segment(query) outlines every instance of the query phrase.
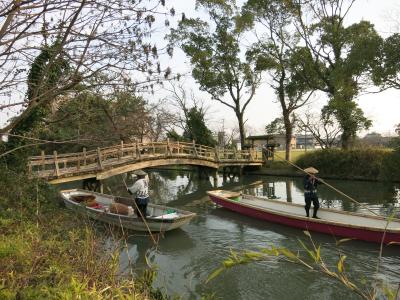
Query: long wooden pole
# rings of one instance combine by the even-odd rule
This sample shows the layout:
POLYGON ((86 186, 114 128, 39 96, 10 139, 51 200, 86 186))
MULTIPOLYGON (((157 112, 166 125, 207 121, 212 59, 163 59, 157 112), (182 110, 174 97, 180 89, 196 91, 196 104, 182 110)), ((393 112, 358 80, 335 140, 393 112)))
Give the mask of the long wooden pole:
MULTIPOLYGON (((327 183, 327 182, 320 178, 316 177, 317 181, 318 180, 330 188, 346 198, 359 205, 365 209, 369 211, 373 214, 377 216, 381 216, 364 204, 359 202, 350 196, 341 191, 333 186, 327 183)), ((295 164, 287 160, 283 157, 273 153, 275 155, 277 155, 277 157, 285 161, 297 169, 306 174, 311 175, 313 175, 305 171, 301 168, 295 164)), ((392 217, 394 218, 391 219, 396 220, 400 220, 400 219, 392 217)), ((268 148, 267 151, 270 151, 268 148)))
MULTIPOLYGON (((154 244, 155 245, 157 245, 157 242, 156 242, 154 237, 144 217, 141 211, 138 207, 136 202, 134 198, 133 201, 136 209, 139 213, 140 217, 141 215, 142 220, 144 223, 149 233, 154 244)), ((126 183, 124 178, 121 176, 123 180, 123 182, 127 190, 128 190, 128 187, 126 183)))

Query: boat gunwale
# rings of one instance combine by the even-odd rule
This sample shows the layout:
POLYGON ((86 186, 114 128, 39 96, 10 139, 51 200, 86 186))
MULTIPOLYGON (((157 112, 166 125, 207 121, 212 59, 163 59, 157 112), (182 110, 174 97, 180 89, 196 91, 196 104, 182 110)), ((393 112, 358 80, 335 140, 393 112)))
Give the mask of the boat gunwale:
MULTIPOLYGON (((311 218, 304 216, 295 216, 290 214, 275 210, 252 205, 230 199, 219 195, 214 192, 220 191, 222 190, 216 190, 212 191, 207 191, 207 194, 212 196, 237 205, 242 206, 262 212, 265 212, 284 217, 292 219, 303 220, 314 223, 320 223, 330 225, 353 228, 356 229, 367 230, 377 232, 389 233, 400 234, 400 226, 399 229, 380 228, 364 226, 360 226, 344 223, 337 222, 328 220, 311 218)), ((351 212, 320 208, 320 210, 328 212, 360 217, 385 221, 389 224, 391 222, 387 222, 387 218, 380 216, 372 216, 364 214, 351 212)), ((292 206, 303 207, 303 205, 294 203, 290 203, 267 199, 261 198, 255 196, 244 194, 245 196, 249 196, 258 199, 267 201, 271 203, 277 203, 282 204, 288 206, 292 206)), ((400 224, 398 221, 392 221, 395 222, 400 224)))
MULTIPOLYGON (((139 221, 141 220, 138 218, 134 218, 130 216, 103 211, 87 206, 83 206, 79 203, 72 200, 66 197, 63 193, 79 192, 83 192, 89 194, 93 194, 97 195, 114 200, 115 196, 108 194, 106 194, 79 189, 69 189, 67 190, 61 190, 60 193, 62 198, 77 207, 81 207, 91 211, 99 215, 108 215, 118 217, 130 222, 139 221)), ((154 218, 145 218, 153 223, 168 223, 172 224, 183 220, 195 217, 196 213, 176 208, 149 203, 149 206, 162 209, 167 208, 173 209, 183 214, 174 219, 154 218)))

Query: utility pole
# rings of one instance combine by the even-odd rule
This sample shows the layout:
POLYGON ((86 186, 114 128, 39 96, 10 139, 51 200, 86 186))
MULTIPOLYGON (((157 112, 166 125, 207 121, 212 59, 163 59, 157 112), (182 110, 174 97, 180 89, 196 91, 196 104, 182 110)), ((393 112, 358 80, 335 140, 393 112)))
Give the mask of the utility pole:
POLYGON ((304 142, 305 152, 307 152, 307 144, 306 131, 307 127, 305 125, 304 127, 304 142))

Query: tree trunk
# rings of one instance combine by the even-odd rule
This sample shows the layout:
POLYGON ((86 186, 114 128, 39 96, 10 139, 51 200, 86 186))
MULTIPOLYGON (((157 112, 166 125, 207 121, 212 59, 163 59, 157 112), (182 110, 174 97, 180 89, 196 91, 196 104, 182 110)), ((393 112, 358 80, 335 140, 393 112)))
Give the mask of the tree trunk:
POLYGON ((241 112, 237 113, 237 116, 239 128, 240 140, 242 150, 245 144, 245 132, 243 118, 243 113, 239 113, 241 112))
POLYGON ((353 144, 354 139, 350 131, 343 128, 343 132, 341 138, 341 142, 342 148, 343 150, 347 150, 351 148, 353 144))
POLYGON ((286 111, 284 111, 284 115, 285 135, 286 146, 285 149, 285 159, 288 161, 292 160, 291 159, 291 142, 292 138, 293 128, 292 124, 290 120, 290 116, 288 112, 286 111))

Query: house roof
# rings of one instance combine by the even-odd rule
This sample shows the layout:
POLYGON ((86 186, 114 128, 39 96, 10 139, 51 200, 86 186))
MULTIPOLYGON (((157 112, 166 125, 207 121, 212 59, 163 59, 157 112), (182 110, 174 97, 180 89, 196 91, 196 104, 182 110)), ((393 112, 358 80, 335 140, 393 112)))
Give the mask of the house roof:
MULTIPOLYGON (((261 135, 249 136, 245 139, 252 140, 271 140, 275 138, 284 138, 285 136, 285 134, 269 134, 265 135, 261 135)), ((296 136, 292 135, 292 138, 296 136)))
POLYGON ((259 135, 255 136, 249 136, 245 139, 252 140, 261 140, 272 139, 273 137, 273 135, 259 135))

